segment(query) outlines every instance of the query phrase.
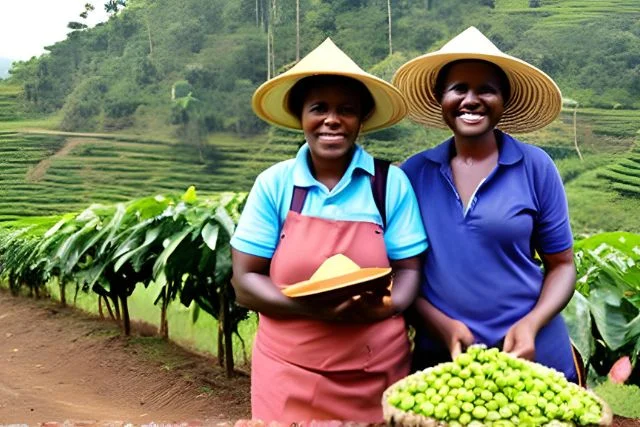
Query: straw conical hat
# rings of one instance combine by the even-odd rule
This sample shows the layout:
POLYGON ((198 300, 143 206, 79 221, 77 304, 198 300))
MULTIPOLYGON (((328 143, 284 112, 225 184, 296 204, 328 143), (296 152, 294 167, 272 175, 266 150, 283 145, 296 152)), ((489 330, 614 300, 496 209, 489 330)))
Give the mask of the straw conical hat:
POLYGON ((310 279, 291 285, 281 291, 286 295, 292 297, 301 297, 335 290, 358 284, 380 278, 391 273, 391 268, 387 267, 375 268, 377 267, 362 268, 345 255, 341 254, 336 254, 325 260, 311 277, 310 279))
POLYGON ((338 75, 353 78, 363 83, 371 94, 375 103, 373 112, 363 124, 361 132, 366 132, 380 129, 391 126, 404 118, 407 112, 407 108, 402 95, 393 85, 364 71, 328 38, 326 40, 286 72, 269 80, 260 86, 253 95, 252 106, 255 113, 264 120, 272 124, 292 129, 301 130, 300 120, 288 110, 288 98, 290 90, 297 81, 305 77, 316 75, 338 75))
POLYGON ((434 92, 437 76, 442 67, 451 62, 459 60, 476 59, 490 62, 501 68, 508 77, 511 94, 497 128, 512 133, 523 133, 540 129, 553 121, 561 111, 562 102, 561 92, 553 80, 541 70, 519 59, 504 53, 499 49, 475 27, 470 27, 444 45, 440 50, 417 57, 402 65, 396 72, 392 83, 404 93, 409 109, 408 117, 417 123, 438 128, 448 128, 442 117, 441 109, 434 92))

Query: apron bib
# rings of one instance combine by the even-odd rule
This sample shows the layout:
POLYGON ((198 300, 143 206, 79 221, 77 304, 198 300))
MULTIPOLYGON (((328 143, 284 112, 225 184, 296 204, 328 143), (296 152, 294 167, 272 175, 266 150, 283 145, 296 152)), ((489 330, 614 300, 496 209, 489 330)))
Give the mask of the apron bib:
MULTIPOLYGON (((252 355, 252 380, 251 389, 252 417, 263 421, 296 422, 315 420, 341 420, 374 423, 382 422, 381 395, 386 388, 409 373, 410 349, 403 316, 395 316, 380 322, 365 324, 342 324, 303 319, 276 319, 260 314, 258 328, 252 355)), ((302 215, 298 212, 290 210, 285 220, 278 245, 271 262, 270 276, 274 284, 282 289, 291 284, 308 279, 327 258, 338 253, 344 254, 362 267, 389 267, 382 228, 378 224, 355 221, 338 221, 302 215)))

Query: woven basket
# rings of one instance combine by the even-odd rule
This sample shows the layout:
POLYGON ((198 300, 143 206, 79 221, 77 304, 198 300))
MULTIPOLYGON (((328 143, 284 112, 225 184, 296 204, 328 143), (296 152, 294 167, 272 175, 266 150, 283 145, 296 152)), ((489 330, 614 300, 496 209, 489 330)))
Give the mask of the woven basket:
MULTIPOLYGON (((404 382, 418 374, 416 373, 404 378, 388 387, 383 394, 382 399, 383 416, 386 423, 391 426, 414 427, 447 427, 449 423, 432 418, 410 412, 403 411, 393 406, 388 403, 388 397, 398 388, 402 386, 404 382)), ((611 426, 613 419, 613 414, 609 406, 601 398, 590 391, 586 390, 589 393, 602 405, 602 415, 598 426, 611 426)), ((571 422, 553 420, 543 426, 545 427, 575 427, 575 423, 571 422)), ((569 387, 584 391, 577 385, 570 383, 569 387)), ((429 368, 421 372, 428 372, 434 368, 429 368)))

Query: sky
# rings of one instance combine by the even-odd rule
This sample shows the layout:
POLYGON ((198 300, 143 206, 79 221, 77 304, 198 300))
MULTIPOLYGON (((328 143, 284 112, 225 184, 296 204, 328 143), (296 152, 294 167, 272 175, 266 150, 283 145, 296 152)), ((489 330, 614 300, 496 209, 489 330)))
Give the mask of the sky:
POLYGON ((89 13, 86 23, 91 27, 99 22, 107 20, 108 15, 104 10, 104 1, 100 0, 0 0, 0 58, 8 58, 14 60, 26 60, 34 56, 38 56, 45 52, 44 47, 65 39, 68 32, 67 24, 71 21, 83 21, 78 15, 84 11, 84 5, 91 2, 96 9, 89 13))

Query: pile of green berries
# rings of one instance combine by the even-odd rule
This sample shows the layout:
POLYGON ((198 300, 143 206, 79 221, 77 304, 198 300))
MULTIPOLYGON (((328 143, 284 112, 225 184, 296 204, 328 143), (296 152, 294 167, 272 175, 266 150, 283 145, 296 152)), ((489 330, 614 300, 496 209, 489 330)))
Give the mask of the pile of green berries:
POLYGON ((604 407, 594 395, 570 382, 559 372, 536 363, 514 357, 497 349, 476 345, 468 348, 467 352, 460 355, 452 362, 447 362, 411 375, 393 385, 385 394, 388 404, 402 411, 445 422, 450 426, 471 426, 490 425, 494 427, 526 426, 535 427, 558 421, 580 425, 600 424, 604 407))

